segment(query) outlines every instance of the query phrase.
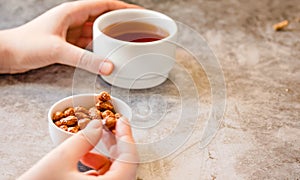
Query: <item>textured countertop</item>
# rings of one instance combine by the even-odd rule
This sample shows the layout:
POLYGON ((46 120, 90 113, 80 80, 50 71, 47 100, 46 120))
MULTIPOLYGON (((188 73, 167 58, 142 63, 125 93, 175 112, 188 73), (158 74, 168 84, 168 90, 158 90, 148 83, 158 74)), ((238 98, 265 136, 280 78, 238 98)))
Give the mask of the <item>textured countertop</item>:
MULTIPOLYGON (((145 123, 145 127, 155 125, 146 132, 135 130, 137 142, 148 144, 175 136, 182 143, 168 146, 157 146, 157 149, 142 149, 145 162, 139 166, 138 177, 143 180, 178 179, 300 179, 300 32, 300 6, 298 0, 262 0, 258 1, 234 0, 223 1, 187 0, 168 0, 164 1, 150 0, 136 0, 132 1, 145 7, 165 13, 181 24, 180 37, 183 47, 177 49, 177 65, 170 74, 170 79, 158 87, 146 90, 129 91, 113 87, 103 82, 101 78, 80 70, 61 65, 55 65, 16 75, 0 75, 0 162, 1 166, 0 179, 14 179, 24 172, 54 147, 48 134, 47 114, 49 107, 59 99, 73 94, 95 92, 106 90, 123 99, 130 97, 130 103, 135 113, 140 116, 137 120, 145 120, 135 123, 145 123), (272 25, 286 19, 292 22, 285 31, 273 32, 272 25), (201 47, 206 44, 213 50, 204 56, 201 47), (185 122, 176 134, 170 134, 181 121, 185 122), (214 139, 207 145, 202 141, 206 134, 214 139), (168 150, 162 156, 163 148, 174 146, 173 150, 168 150), (216 121, 210 125, 212 113, 216 121), (211 61, 220 62, 211 68, 211 61), (149 110, 154 111, 149 117, 149 110), (178 113, 183 113, 178 120, 178 113), (212 98, 215 93, 217 98, 212 98), (223 71, 217 71, 218 67, 223 71), (222 86, 223 81, 226 88, 222 86), (198 56, 201 60, 197 61, 198 56)), ((0 29, 10 28, 24 23, 63 1, 57 0, 12 0, 0 2, 0 29)))

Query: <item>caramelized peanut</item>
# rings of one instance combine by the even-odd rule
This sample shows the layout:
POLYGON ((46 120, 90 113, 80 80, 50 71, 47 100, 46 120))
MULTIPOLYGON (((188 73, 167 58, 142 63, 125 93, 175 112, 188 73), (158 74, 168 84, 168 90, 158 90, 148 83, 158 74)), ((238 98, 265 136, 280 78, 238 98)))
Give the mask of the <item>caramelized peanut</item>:
POLYGON ((63 113, 64 113, 64 117, 70 116, 75 114, 74 108, 70 107, 66 109, 63 113))
POLYGON ((115 116, 116 119, 119 119, 122 115, 120 113, 116 113, 115 116))
POLYGON ((56 111, 53 115, 52 119, 53 121, 57 121, 64 117, 64 113, 59 111, 57 113, 56 111))
POLYGON ((282 21, 273 25, 273 29, 276 31, 278 31, 282 30, 289 25, 289 21, 287 20, 283 20, 285 21, 282 21))
POLYGON ((78 112, 82 112, 86 114, 90 113, 89 112, 87 108, 86 110, 86 108, 81 106, 78 106, 74 108, 75 113, 78 112))
POLYGON ((110 94, 104 91, 102 92, 97 96, 98 100, 103 101, 107 101, 111 100, 110 94))
POLYGON ((97 102, 96 106, 98 110, 102 111, 109 110, 113 111, 114 108, 112 104, 108 101, 101 101, 97 102))
POLYGON ((109 116, 115 117, 115 115, 112 111, 108 110, 104 110, 106 111, 102 112, 102 115, 103 119, 109 116))
POLYGON ((100 111, 95 107, 93 107, 89 109, 89 115, 91 119, 102 119, 102 115, 101 111, 100 111))
POLYGON ((89 115, 82 112, 75 112, 75 115, 78 119, 89 118, 89 115))
POLYGON ((62 129, 64 129, 62 130, 68 131, 68 126, 66 125, 62 125, 58 127, 62 129))
POLYGON ((62 123, 60 120, 58 122, 57 120, 54 124, 59 127, 63 124, 62 123))
POLYGON ((108 116, 102 120, 104 120, 104 125, 105 125, 107 129, 111 131, 115 129, 116 124, 116 120, 117 121, 115 117, 108 116))
POLYGON ((59 121, 61 121, 63 125, 72 126, 76 125, 78 120, 77 117, 73 116, 70 116, 63 118, 59 121))
POLYGON ((73 126, 75 127, 69 127, 67 130, 69 131, 67 132, 76 133, 79 131, 79 126, 73 126))

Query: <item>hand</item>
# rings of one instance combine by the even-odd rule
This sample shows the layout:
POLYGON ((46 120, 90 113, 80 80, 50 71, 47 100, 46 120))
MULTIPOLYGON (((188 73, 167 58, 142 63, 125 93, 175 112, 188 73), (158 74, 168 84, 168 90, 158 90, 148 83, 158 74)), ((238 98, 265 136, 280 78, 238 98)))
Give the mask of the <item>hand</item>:
POLYGON ((127 180, 131 180, 136 178, 138 157, 131 131, 130 127, 126 119, 122 118, 117 121, 115 137, 111 134, 107 133, 103 135, 105 143, 109 151, 111 156, 114 160, 112 162, 106 157, 100 154, 96 154, 89 152, 98 142, 102 138, 102 124, 96 120, 90 122, 86 128, 65 141, 60 145, 49 153, 34 166, 19 178, 22 179, 29 179, 33 180, 46 179, 70 179, 75 180, 79 179, 86 180, 99 179, 120 180, 118 179, 127 180), (80 159, 82 163, 95 169, 84 173, 77 171, 77 164, 80 159))
POLYGON ((108 11, 125 8, 138 8, 138 6, 125 3, 120 1, 112 0, 85 0, 83 1, 79 1, 64 3, 51 9, 35 19, 24 25, 13 29, 0 31, 0 73, 21 73, 29 70, 46 66, 51 64, 58 63, 81 68, 97 74, 109 75, 113 69, 113 64, 96 56, 92 53, 81 48, 86 48, 92 40, 92 25, 97 16, 108 11))

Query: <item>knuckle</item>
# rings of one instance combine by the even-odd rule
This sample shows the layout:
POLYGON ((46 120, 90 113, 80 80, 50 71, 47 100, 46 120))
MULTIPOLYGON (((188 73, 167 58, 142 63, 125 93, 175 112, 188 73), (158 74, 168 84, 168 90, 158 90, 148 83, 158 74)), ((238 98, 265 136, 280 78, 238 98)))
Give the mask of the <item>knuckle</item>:
POLYGON ((62 9, 63 10, 70 10, 72 8, 73 4, 72 2, 63 2, 65 3, 61 3, 58 7, 62 9))

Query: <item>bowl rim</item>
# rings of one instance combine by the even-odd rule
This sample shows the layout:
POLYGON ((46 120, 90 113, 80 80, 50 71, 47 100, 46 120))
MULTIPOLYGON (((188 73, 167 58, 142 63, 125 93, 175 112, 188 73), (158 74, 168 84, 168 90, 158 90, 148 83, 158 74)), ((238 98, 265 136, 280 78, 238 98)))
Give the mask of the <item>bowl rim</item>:
MULTIPOLYGON (((93 93, 83 93, 85 94, 80 94, 68 96, 57 101, 53 104, 51 106, 48 111, 48 121, 49 125, 53 127, 61 132, 65 133, 66 134, 73 135, 77 133, 72 133, 64 130, 60 128, 55 125, 52 119, 53 112, 52 112, 55 107, 59 104, 63 102, 73 98, 84 97, 90 97, 92 96, 96 98, 99 94, 93 93)), ((114 102, 117 102, 121 104, 126 107, 129 111, 130 117, 125 117, 130 121, 132 117, 132 111, 129 105, 122 100, 113 96, 111 96, 112 104, 114 104, 114 102)))

